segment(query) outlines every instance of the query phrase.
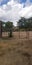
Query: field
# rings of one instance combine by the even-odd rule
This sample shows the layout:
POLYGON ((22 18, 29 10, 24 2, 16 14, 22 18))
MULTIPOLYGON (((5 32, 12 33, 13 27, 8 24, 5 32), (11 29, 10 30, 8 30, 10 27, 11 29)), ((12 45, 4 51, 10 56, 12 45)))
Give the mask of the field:
MULTIPOLYGON (((0 65, 32 65, 32 32, 31 31, 29 32, 29 39, 28 38, 26 38, 27 35, 26 35, 26 32, 20 32, 20 39, 19 39, 19 32, 13 32, 13 37, 12 38, 7 38, 6 36, 5 38, 0 38, 0 65)), ((5 33, 2 34, 2 36, 4 37, 4 34, 5 36, 7 35, 8 36, 8 33, 5 32, 5 33), (6 34, 6 35, 5 34, 6 34)))

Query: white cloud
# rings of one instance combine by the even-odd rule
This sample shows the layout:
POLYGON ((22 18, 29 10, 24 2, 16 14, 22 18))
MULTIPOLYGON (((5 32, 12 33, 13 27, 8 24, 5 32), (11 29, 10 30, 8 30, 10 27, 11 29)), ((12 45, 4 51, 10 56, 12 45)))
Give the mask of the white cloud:
MULTIPOLYGON (((27 4, 25 8, 23 8, 24 4, 25 3, 20 4, 19 2, 12 0, 10 0, 6 5, 0 6, 0 18, 1 20, 5 20, 8 21, 8 20, 13 22, 14 24, 15 25, 16 25, 16 21, 18 21, 21 16, 23 16, 27 18, 31 17, 32 15, 32 5, 31 3, 28 7, 27 4)), ((27 1, 28 1, 29 0, 27 0, 27 1)))
POLYGON ((32 17, 32 4, 31 6, 23 8, 22 11, 19 12, 19 16, 20 14, 21 16, 27 18, 32 17), (22 14, 23 15, 21 15, 21 14, 22 14))

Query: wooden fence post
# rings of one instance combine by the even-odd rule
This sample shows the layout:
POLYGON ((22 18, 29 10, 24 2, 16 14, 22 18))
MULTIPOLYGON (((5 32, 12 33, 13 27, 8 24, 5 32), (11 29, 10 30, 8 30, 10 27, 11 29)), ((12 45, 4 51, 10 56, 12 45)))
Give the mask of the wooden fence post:
POLYGON ((0 39, 2 36, 2 21, 0 21, 0 39))

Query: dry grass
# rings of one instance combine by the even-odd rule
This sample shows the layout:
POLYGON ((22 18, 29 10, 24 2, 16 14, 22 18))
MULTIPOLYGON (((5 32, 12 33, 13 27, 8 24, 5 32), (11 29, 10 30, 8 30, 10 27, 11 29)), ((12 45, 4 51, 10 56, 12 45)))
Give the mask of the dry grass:
MULTIPOLYGON (((32 65, 32 39, 31 37, 28 41, 28 39, 24 39, 20 38, 20 40, 18 36, 19 36, 19 32, 13 32, 14 37, 12 38, 4 38, 0 39, 0 65, 32 65)), ((25 37, 26 34, 23 34, 23 31, 22 33, 25 37)), ((28 34, 32 34, 31 32, 28 34)), ((22 35, 22 37, 23 37, 23 36, 22 35)))

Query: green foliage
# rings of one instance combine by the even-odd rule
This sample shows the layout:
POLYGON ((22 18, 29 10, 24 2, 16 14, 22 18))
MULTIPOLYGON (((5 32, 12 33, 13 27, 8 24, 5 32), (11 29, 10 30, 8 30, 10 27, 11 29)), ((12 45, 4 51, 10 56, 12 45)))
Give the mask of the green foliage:
POLYGON ((18 24, 17 24, 20 29, 23 28, 21 29, 30 30, 32 29, 32 17, 27 19, 23 17, 18 21, 18 24))
POLYGON ((10 32, 9 35, 9 37, 12 37, 12 35, 13 23, 9 21, 7 22, 0 21, 2 26, 2 32, 7 32, 5 31, 10 32))
POLYGON ((13 22, 7 21, 9 22, 3 22, 2 20, 2 31, 10 31, 13 27, 13 22))
POLYGON ((10 31, 11 29, 12 27, 13 29, 13 23, 9 21, 8 22, 7 21, 5 25, 6 31, 10 31))

